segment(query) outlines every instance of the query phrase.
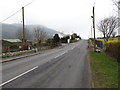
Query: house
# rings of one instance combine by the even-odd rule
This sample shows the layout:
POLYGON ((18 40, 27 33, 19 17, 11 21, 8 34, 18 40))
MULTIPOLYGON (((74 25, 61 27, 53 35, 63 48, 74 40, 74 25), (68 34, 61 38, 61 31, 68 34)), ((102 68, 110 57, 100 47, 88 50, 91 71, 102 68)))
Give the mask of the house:
POLYGON ((2 52, 12 51, 16 51, 19 50, 22 45, 22 41, 18 39, 3 39, 2 42, 2 52))
POLYGON ((31 49, 31 46, 32 46, 32 41, 29 40, 27 40, 27 42, 24 44, 24 47, 23 47, 23 43, 22 40, 19 39, 4 39, 2 40, 2 52, 7 52, 10 51, 10 52, 19 51, 19 50, 28 50, 28 49, 31 49), (24 49, 23 49, 24 48, 24 49))

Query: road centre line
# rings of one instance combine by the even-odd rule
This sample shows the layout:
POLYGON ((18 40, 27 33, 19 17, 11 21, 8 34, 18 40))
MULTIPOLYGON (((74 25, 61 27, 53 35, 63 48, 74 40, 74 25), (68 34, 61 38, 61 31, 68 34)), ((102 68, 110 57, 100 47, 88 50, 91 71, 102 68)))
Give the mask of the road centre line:
POLYGON ((63 55, 64 53, 65 55, 65 52, 61 54, 53 58, 57 58, 63 55))
POLYGON ((61 56, 61 54, 55 57, 53 58, 57 58, 61 56))
POLYGON ((68 51, 73 50, 76 46, 77 48, 77 45, 72 48, 73 49, 67 50, 63 53, 53 58, 57 58, 61 56, 66 53, 68 53, 68 51))
POLYGON ((34 70, 39 67, 37 66, 33 68, 17 76, 1 84, 0 85, 1 86, 2 86, 18 78, 34 70))

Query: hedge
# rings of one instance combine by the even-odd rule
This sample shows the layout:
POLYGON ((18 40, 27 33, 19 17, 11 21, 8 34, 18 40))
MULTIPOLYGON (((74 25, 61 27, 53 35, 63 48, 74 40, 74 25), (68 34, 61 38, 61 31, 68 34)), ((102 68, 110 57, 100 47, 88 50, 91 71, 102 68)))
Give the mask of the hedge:
POLYGON ((106 52, 117 59, 118 60, 120 61, 120 40, 110 40, 112 41, 107 41, 106 46, 106 52))

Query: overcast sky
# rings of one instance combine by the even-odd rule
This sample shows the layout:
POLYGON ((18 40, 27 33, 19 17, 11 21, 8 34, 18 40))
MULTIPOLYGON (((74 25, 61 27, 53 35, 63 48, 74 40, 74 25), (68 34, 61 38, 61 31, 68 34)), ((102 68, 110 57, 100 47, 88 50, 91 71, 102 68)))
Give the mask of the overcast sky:
MULTIPOLYGON (((92 8, 94 4, 95 0, 35 0, 34 2, 26 7, 25 8, 25 24, 38 24, 46 26, 49 28, 68 34, 75 32, 74 33, 80 34, 82 38, 86 38, 91 37, 90 34, 92 23, 91 14, 92 16, 92 8)), ((6 18, 18 10, 23 6, 24 6, 32 1, 33 0, 0 0, 0 13, 3 13, 1 14, 0 15, 0 21, 4 20, 6 18)), ((111 15, 115 15, 116 13, 115 7, 112 2, 112 0, 96 0, 95 7, 96 24, 102 19, 111 15)), ((17 14, 2 23, 21 23, 22 20, 21 15, 22 15, 20 10, 17 14)), ((99 33, 97 29, 96 32, 97 36, 101 36, 102 34, 99 33)))

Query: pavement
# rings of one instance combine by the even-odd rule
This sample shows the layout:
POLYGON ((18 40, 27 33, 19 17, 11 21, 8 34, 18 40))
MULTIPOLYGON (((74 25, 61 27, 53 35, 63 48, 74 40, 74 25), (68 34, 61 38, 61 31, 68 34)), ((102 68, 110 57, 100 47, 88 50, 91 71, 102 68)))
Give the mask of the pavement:
MULTIPOLYGON (((28 57, 33 56, 40 54, 41 54, 51 51, 51 50, 51 49, 47 49, 45 50, 41 50, 37 52, 31 53, 30 53, 26 54, 28 53, 17 56, 10 57, 4 58, 3 57, 1 61, 0 59, 0 63, 3 63, 11 61, 20 59, 28 57)), ((59 49, 64 47, 65 46, 70 44, 62 44, 62 46, 56 47, 52 49, 52 50, 55 49, 59 49)))
POLYGON ((0 62, 1 63, 3 63, 11 61, 20 59, 32 56, 40 54, 40 52, 36 53, 34 53, 27 55, 22 55, 14 57, 11 57, 6 59, 2 59, 0 62))
POLYGON ((0 84, 1 87, 4 88, 91 88, 91 81, 89 64, 87 56, 87 41, 81 40, 80 42, 69 44, 62 48, 54 49, 47 51, 44 53, 29 57, 19 59, 19 60, 10 61, 10 62, 3 63, 2 72, 2 84, 0 84))

